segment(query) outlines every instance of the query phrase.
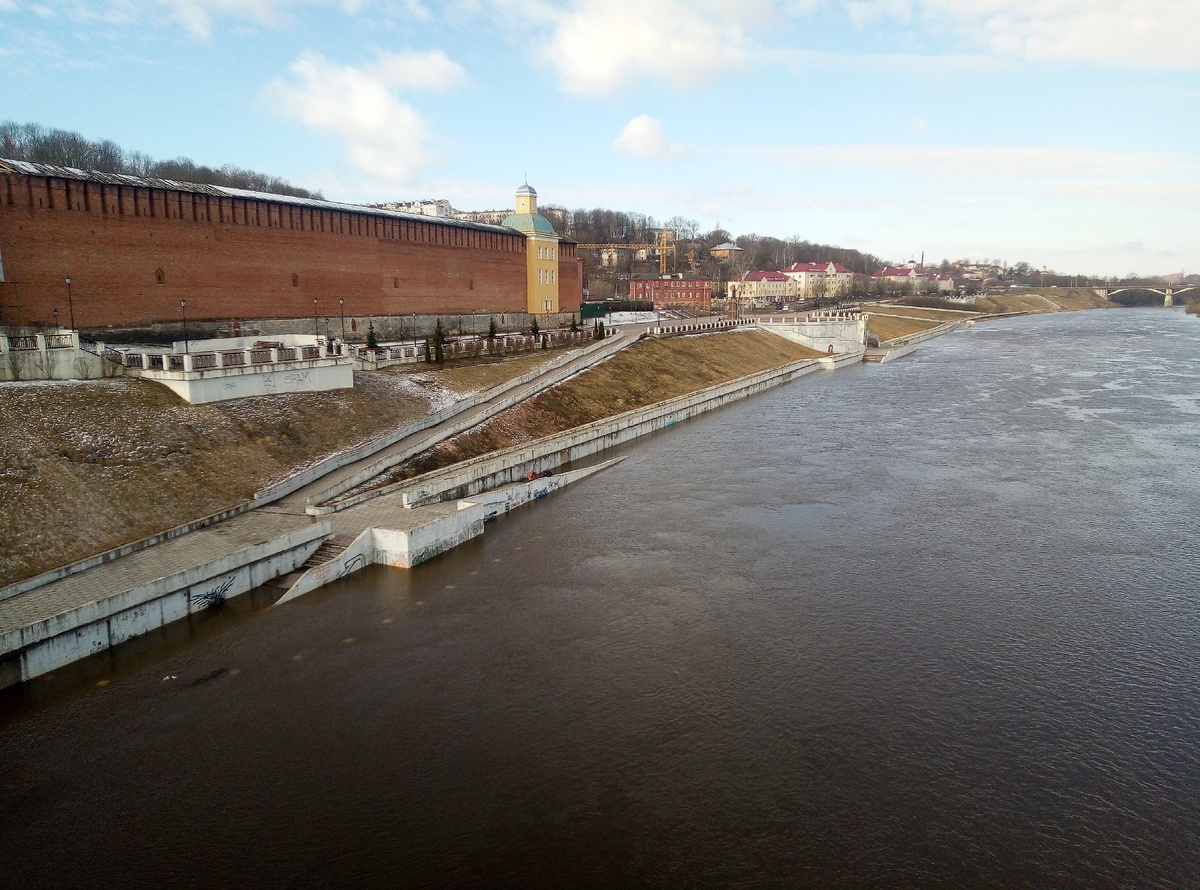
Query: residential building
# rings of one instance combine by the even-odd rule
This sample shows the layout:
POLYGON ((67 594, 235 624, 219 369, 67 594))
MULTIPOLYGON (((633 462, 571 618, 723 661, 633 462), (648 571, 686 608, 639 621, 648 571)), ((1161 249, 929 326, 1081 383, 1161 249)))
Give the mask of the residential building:
POLYGON ((745 273, 741 277, 729 281, 729 296, 743 303, 771 303, 780 301, 793 295, 790 291, 794 286, 791 278, 781 272, 771 271, 754 271, 745 273))
POLYGON ((795 283, 791 294, 802 298, 831 296, 836 297, 848 295, 851 290, 854 273, 848 268, 830 261, 823 263, 795 263, 779 271, 795 283))

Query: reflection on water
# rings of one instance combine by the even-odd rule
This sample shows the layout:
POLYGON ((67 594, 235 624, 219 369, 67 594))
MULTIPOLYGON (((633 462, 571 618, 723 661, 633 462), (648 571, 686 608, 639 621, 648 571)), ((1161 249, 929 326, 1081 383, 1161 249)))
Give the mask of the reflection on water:
POLYGON ((0 855, 22 885, 66 884, 399 883, 415 886, 653 885, 662 886, 1197 886, 1200 876, 1200 650, 1198 613, 1200 323, 1175 311, 1131 310, 1003 320, 935 340, 900 362, 808 378, 630 445, 622 465, 492 524, 484 537, 412 572, 372 569, 283 607, 210 625, 194 642, 128 659, 106 687, 53 695, 11 711, 0 732, 0 855))

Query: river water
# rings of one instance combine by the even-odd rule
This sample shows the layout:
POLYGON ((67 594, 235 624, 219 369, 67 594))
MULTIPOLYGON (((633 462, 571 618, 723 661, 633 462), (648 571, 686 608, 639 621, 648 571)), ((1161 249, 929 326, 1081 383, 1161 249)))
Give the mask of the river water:
POLYGON ((627 446, 625 463, 489 525, 484 537, 411 572, 376 568, 277 609, 197 620, 182 643, 153 642, 71 689, 34 685, 0 702, 0 854, 7 886, 392 884, 398 886, 709 886, 1196 887, 1200 877, 1200 320, 1177 311, 1138 308, 999 320, 929 342, 904 360, 808 377, 627 446))

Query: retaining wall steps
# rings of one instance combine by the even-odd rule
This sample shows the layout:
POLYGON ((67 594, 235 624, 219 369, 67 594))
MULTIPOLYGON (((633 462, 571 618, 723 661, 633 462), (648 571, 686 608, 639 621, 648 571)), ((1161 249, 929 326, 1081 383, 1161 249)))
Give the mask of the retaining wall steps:
POLYGON ((335 535, 325 540, 318 548, 305 562, 300 569, 306 570, 323 564, 339 557, 345 549, 353 543, 353 537, 335 535))

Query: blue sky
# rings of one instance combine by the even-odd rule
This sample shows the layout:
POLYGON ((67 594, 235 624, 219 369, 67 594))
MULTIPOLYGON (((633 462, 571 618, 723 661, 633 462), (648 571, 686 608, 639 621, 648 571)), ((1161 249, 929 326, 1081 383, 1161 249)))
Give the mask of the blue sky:
POLYGON ((162 159, 182 155, 207 164, 231 163, 281 176, 335 200, 364 201, 446 197, 459 209, 507 208, 526 174, 544 202, 696 218, 701 227, 833 243, 901 262, 910 258, 1024 261, 1066 273, 1114 275, 1200 271, 1200 0, 374 0, 0 0, 0 118, 69 129, 162 159))

